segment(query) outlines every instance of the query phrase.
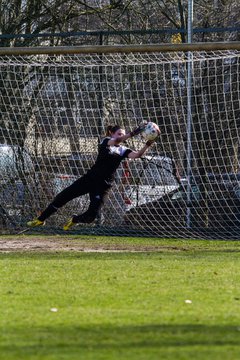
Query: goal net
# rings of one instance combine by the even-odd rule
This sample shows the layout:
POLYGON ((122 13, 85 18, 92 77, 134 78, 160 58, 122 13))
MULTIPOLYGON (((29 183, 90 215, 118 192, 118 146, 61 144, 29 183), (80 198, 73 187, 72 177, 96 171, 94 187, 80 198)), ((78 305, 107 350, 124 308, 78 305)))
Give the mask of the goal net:
MULTIPOLYGON (((105 135, 107 124, 117 124, 129 131, 142 121, 153 121, 159 125, 162 134, 148 153, 141 159, 123 162, 118 170, 115 181, 105 204, 94 223, 75 227, 75 233, 114 234, 172 237, 239 238, 240 214, 239 130, 240 126, 240 51, 235 49, 209 51, 168 51, 140 52, 118 51, 103 53, 82 53, 71 48, 70 53, 38 53, 26 55, 14 52, 8 55, 0 54, 0 185, 0 229, 3 234, 26 228, 26 223, 47 206, 54 196, 82 175, 93 165, 97 155, 99 142, 105 135)), ((89 204, 89 196, 85 195, 70 202, 49 219, 42 232, 59 232, 70 215, 84 212, 89 204)), ((144 144, 140 136, 127 141, 129 148, 138 149, 144 144)))

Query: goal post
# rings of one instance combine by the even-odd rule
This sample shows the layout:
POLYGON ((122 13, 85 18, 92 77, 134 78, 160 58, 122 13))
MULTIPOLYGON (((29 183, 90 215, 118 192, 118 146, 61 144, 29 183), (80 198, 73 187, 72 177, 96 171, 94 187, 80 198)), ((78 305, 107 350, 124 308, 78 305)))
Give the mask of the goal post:
MULTIPOLYGON (((240 42, 227 43, 168 44, 154 45, 12 48, 0 48, 0 105, 1 109, 0 124, 0 229, 3 234, 25 227, 26 221, 43 209, 56 194, 86 172, 95 161, 99 143, 104 136, 107 124, 118 124, 128 131, 143 120, 156 122, 162 130, 161 136, 142 160, 124 162, 117 172, 116 180, 100 215, 93 224, 76 227, 76 233, 94 233, 172 237, 239 238, 240 212, 239 132, 240 126, 240 42), (191 60, 191 92, 188 91, 188 64, 191 60), (191 141, 191 172, 189 172, 189 141, 191 141), (188 126, 188 113, 190 109, 192 125, 188 126), (191 109, 188 106, 188 94, 191 94, 191 109), (190 50, 193 56, 186 56, 190 50)), ((69 203, 48 220, 45 231, 59 232, 68 215, 84 212, 90 202, 87 195, 69 203)), ((139 137, 128 141, 128 146, 137 150, 143 143, 143 139, 139 137)))

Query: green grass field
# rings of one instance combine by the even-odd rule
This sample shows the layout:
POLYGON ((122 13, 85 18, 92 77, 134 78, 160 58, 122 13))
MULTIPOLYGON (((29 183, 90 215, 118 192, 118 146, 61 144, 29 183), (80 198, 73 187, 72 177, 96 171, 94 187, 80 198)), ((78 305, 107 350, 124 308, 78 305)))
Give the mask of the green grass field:
MULTIPOLYGON (((127 359, 136 360, 177 359, 218 359, 231 360, 240 358, 240 270, 239 259, 240 243, 232 241, 202 241, 192 240, 184 241, 156 239, 87 237, 81 238, 76 237, 65 240, 73 245, 72 251, 45 251, 44 247, 38 251, 10 251, 0 253, 0 291, 1 295, 0 308, 0 359, 8 360, 35 359, 47 360, 76 359, 95 360, 102 359, 106 360, 127 359), (73 246, 81 245, 95 248, 100 246, 111 251, 106 253, 76 251, 73 246), (124 249, 124 252, 110 252, 116 248, 124 249), (132 248, 143 252, 131 252, 132 248)), ((7 237, 0 237, 0 249, 3 241, 7 237)), ((51 238, 57 245, 58 238, 51 238)))

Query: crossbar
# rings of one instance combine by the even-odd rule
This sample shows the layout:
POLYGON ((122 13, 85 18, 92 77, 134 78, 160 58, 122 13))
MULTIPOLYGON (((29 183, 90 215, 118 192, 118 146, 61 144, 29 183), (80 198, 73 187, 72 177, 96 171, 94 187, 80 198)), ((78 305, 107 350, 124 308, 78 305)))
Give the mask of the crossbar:
POLYGON ((199 51, 233 50, 240 50, 240 42, 236 41, 236 42, 199 43, 187 44, 188 43, 180 44, 157 44, 135 45, 117 45, 109 46, 111 45, 81 46, 66 46, 44 47, 0 47, 0 56, 7 55, 32 55, 43 54, 50 55, 73 54, 81 54, 98 53, 102 54, 113 53, 141 53, 164 52, 176 52, 199 51))

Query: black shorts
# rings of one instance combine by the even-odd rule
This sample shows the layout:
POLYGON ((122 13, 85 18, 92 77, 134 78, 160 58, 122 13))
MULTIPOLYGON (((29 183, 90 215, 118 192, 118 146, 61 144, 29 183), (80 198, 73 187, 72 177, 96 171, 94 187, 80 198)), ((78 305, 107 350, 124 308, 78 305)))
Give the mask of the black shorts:
POLYGON ((75 181, 75 182, 61 192, 57 195, 52 203, 56 208, 60 208, 68 202, 78 197, 89 193, 90 197, 90 202, 96 198, 100 198, 102 203, 104 198, 107 194, 111 187, 109 183, 104 180, 98 181, 98 179, 92 179, 89 175, 84 175, 84 176, 75 181))

